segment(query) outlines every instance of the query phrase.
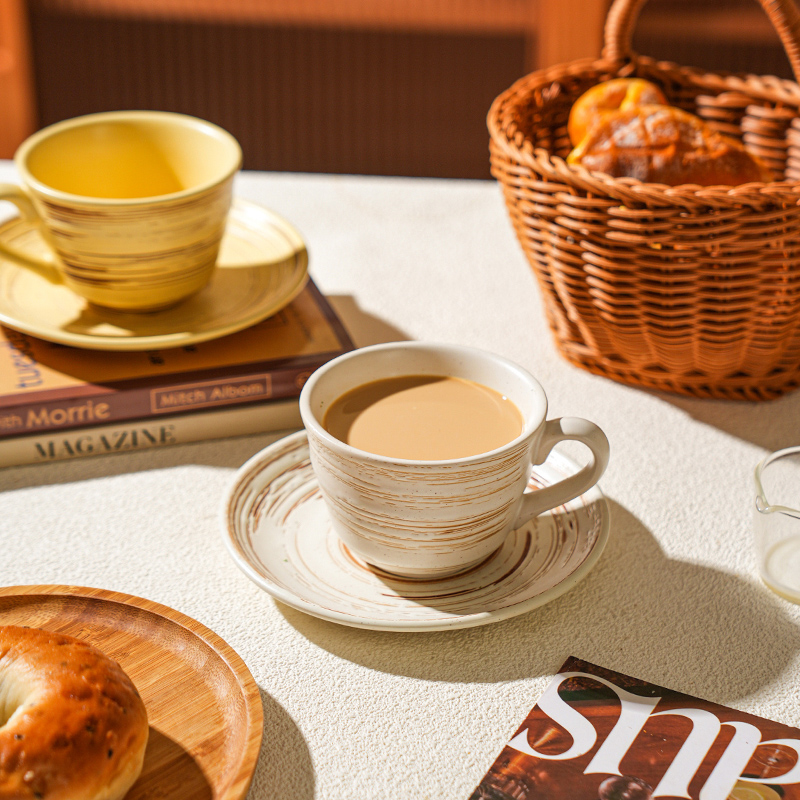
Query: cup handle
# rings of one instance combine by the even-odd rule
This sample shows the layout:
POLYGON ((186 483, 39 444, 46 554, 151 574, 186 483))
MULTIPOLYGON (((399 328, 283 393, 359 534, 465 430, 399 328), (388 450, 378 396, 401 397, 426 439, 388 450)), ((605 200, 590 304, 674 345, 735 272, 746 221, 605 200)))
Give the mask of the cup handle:
MULTIPOLYGON (((34 271, 51 282, 56 283, 62 283, 61 275, 57 268, 55 259, 51 250, 49 259, 44 260, 36 259, 22 252, 8 246, 0 240, 0 256, 7 258, 18 265, 34 271)), ((28 195, 18 185, 0 183, 0 201, 8 201, 15 205, 24 219, 34 223, 41 228, 42 220, 28 195)))
POLYGON ((577 441, 586 445, 591 451, 591 461, 575 474, 550 486, 530 492, 525 493, 521 509, 514 526, 519 527, 543 512, 563 504, 582 494, 597 483, 607 466, 609 457, 609 443, 603 431, 595 424, 585 419, 574 417, 547 420, 533 464, 540 464, 544 462, 552 449, 557 443, 567 440, 577 441))

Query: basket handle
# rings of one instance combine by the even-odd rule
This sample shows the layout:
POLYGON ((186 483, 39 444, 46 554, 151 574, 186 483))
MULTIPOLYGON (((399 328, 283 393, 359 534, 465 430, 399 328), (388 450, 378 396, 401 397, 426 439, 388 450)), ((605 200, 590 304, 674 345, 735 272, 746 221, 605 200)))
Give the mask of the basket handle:
MULTIPOLYGON (((614 0, 605 22, 603 57, 616 61, 629 60, 633 57, 632 45, 633 31, 641 9, 646 0, 614 0)), ((800 83, 800 14, 793 0, 758 0, 779 35, 796 80, 800 83)))

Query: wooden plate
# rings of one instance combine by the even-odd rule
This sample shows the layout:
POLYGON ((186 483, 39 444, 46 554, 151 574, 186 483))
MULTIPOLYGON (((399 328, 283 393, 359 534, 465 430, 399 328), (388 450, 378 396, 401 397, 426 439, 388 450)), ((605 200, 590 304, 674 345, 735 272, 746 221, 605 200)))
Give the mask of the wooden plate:
POLYGON ((39 585, 0 588, 0 623, 39 627, 88 641, 119 662, 134 682, 146 705, 151 730, 142 773, 125 800, 164 798, 171 800, 241 800, 248 791, 261 746, 263 715, 259 690, 244 662, 221 638, 196 621, 166 606, 121 593, 80 587, 39 585))

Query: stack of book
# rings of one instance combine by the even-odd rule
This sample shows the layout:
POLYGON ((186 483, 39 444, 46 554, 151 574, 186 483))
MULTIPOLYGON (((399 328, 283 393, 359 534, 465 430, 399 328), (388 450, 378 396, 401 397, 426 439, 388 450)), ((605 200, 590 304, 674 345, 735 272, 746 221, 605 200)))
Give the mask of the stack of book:
POLYGON ((310 279, 302 293, 279 313, 253 327, 219 339, 185 347, 158 351, 118 352, 78 349, 44 341, 11 329, 0 327, 0 467, 42 462, 300 427, 298 397, 303 384, 315 368, 354 347, 338 316, 310 279))

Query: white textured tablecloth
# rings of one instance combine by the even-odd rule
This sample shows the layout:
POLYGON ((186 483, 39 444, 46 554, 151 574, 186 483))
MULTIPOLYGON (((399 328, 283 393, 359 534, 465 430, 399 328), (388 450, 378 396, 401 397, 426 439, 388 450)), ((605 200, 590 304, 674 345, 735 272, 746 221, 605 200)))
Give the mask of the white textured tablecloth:
MULTIPOLYGON (((800 442, 800 392, 767 404, 701 401, 628 388, 577 369, 558 357, 544 318, 537 286, 512 233, 498 188, 493 183, 244 173, 238 180, 238 196, 265 204, 295 223, 309 243, 312 276, 341 314, 358 345, 403 338, 456 342, 492 350, 519 362, 540 378, 550 398, 550 416, 581 415, 600 423, 611 441, 611 463, 601 485, 612 506, 610 543, 595 569, 573 591, 535 612, 485 627, 444 633, 404 634, 359 631, 318 620, 275 602, 246 578, 228 557, 218 529, 219 503, 235 469, 272 439, 265 435, 0 471, 0 584, 68 583, 127 592, 172 606, 211 627, 241 654, 261 689, 265 715, 264 741, 250 800, 383 798, 466 799, 562 662, 571 654, 616 670, 793 725, 800 725, 800 609, 771 594, 758 580, 751 541, 752 469, 765 452, 800 442)), ((15 178, 9 163, 0 165, 0 181, 15 178)))

